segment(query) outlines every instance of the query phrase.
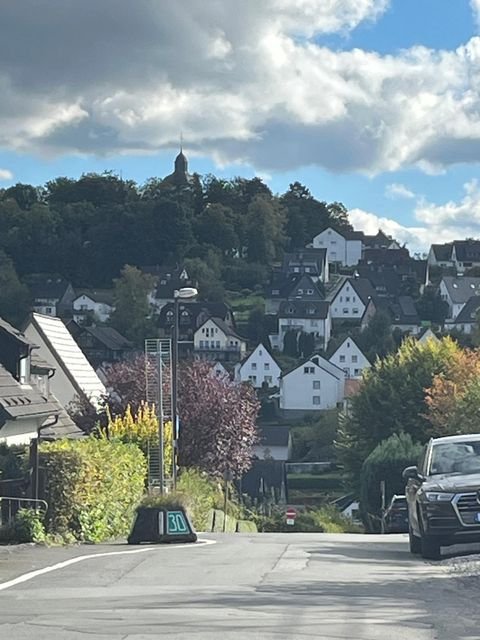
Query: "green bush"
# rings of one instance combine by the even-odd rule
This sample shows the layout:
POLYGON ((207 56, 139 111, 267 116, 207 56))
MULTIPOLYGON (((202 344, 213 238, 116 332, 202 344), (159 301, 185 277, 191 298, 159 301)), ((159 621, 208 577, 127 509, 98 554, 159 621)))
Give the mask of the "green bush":
POLYGON ((258 529, 256 523, 252 521, 244 520, 238 520, 237 523, 236 531, 240 533, 257 533, 258 529))
POLYGON ((135 508, 142 497, 146 474, 146 464, 144 455, 136 445, 110 441, 91 437, 80 440, 63 440, 42 444, 40 448, 41 464, 46 470, 46 496, 49 506, 46 519, 47 534, 70 536, 79 541, 99 542, 127 535, 131 527, 135 508))
POLYGON ((362 531, 362 528, 357 526, 348 518, 344 516, 333 506, 329 505, 299 513, 296 518, 294 525, 287 525, 284 512, 276 512, 271 516, 265 519, 262 525, 263 531, 274 532, 297 532, 340 533, 354 533, 362 531))
POLYGON ((188 512, 194 526, 197 531, 207 531, 211 509, 223 506, 223 495, 219 482, 211 478, 205 473, 196 469, 190 468, 181 471, 177 484, 177 495, 188 512))
POLYGON ((46 538, 46 533, 44 523, 44 518, 45 514, 38 509, 24 508, 18 511, 15 517, 13 526, 15 539, 18 542, 45 542, 46 538))
POLYGON ((381 503, 381 496, 380 485, 381 481, 385 481, 387 505, 394 494, 404 494, 405 488, 405 482, 402 477, 402 472, 405 467, 416 464, 422 450, 422 445, 414 442, 409 434, 401 433, 399 435, 395 434, 382 442, 372 451, 363 464, 360 477, 361 482, 360 495, 360 507, 363 519, 368 531, 375 532, 380 531, 381 503))

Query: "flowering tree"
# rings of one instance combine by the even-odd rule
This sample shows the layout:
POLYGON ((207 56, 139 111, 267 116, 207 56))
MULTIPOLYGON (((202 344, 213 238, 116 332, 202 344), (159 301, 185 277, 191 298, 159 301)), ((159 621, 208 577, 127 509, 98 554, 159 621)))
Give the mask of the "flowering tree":
POLYGON ((238 385, 225 378, 218 378, 212 375, 211 365, 207 363, 193 363, 181 369, 179 380, 179 414, 180 418, 179 451, 179 463, 183 466, 200 468, 213 475, 219 475, 226 471, 231 471, 236 477, 251 467, 252 449, 257 440, 256 419, 260 406, 253 388, 249 385, 238 385))

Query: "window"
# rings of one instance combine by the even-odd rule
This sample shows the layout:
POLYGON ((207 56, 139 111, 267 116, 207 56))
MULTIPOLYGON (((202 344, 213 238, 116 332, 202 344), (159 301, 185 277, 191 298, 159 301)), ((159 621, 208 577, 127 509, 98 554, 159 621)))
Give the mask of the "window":
POLYGON ((320 380, 314 380, 313 383, 313 389, 317 389, 316 390, 320 389, 320 380))
POLYGON ((323 244, 323 241, 318 241, 318 245, 321 246, 323 246, 324 242, 323 244))
POLYGON ((348 308, 343 308, 343 310, 342 310, 344 314, 348 314, 349 310, 348 308))
POLYGON ((298 295, 302 295, 303 293, 303 289, 298 289, 297 291, 298 295))
POLYGON ((218 339, 216 342, 216 348, 219 349, 220 349, 220 342, 218 339))
POLYGON ((256 371, 257 369, 257 363, 253 362, 251 365, 251 367, 252 371, 256 371))
POLYGON ((339 360, 341 363, 345 362, 346 358, 345 359, 345 355, 340 355, 339 360))
POLYGON ((313 295, 314 292, 313 289, 307 289, 306 293, 308 294, 306 295, 313 295))
POLYGON ((356 297, 354 296, 352 296, 352 302, 356 302, 356 297))
POLYGON ((270 368, 270 363, 264 363, 264 370, 268 371, 270 368))
POLYGON ((345 302, 350 302, 350 297, 348 296, 345 297, 345 302))
POLYGON ((355 370, 354 368, 354 374, 355 376, 359 376, 361 373, 361 369, 356 368, 355 370))
POLYGON ((248 378, 249 382, 253 383, 251 384, 256 384, 257 379, 255 375, 250 375, 248 378))
POLYGON ((53 315, 53 308, 51 307, 46 307, 46 309, 45 310, 47 315, 53 315))
POLYGON ((311 327, 315 327, 318 326, 318 321, 316 320, 310 320, 310 325, 311 327))
POLYGON ((304 369, 304 374, 314 374, 315 370, 314 367, 310 366, 305 366, 304 369))
POLYGON ((259 350, 259 355, 262 356, 263 354, 262 350, 259 350))
POLYGON ((358 356, 353 354, 351 359, 352 363, 357 363, 358 361, 358 356))
POLYGON ((315 405, 321 405, 320 396, 316 395, 317 396, 313 396, 312 401, 314 406, 315 405))
POLYGON ((336 245, 337 244, 336 240, 331 240, 331 245, 336 245))
POLYGON ((357 308, 353 308, 352 311, 353 314, 357 314, 359 313, 359 309, 357 308))
POLYGON ((279 289, 272 289, 272 295, 279 295, 280 292, 279 289))
POLYGON ((204 346, 204 340, 200 340, 199 344, 200 348, 203 348, 204 346))

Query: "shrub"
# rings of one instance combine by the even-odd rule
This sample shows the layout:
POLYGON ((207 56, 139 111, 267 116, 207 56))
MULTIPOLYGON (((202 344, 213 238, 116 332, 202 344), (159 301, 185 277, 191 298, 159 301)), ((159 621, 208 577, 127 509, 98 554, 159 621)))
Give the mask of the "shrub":
POLYGON ((353 533, 360 532, 362 529, 356 525, 348 518, 342 515, 334 506, 329 505, 299 513, 296 518, 294 525, 287 525, 284 512, 276 512, 271 516, 265 519, 262 524, 263 531, 278 532, 297 532, 340 533, 353 533))
POLYGON ((210 510, 214 508, 223 506, 223 494, 219 482, 210 478, 207 474, 196 469, 191 468, 182 470, 177 483, 177 492, 181 499, 191 518, 195 528, 200 531, 204 531, 208 529, 209 514, 210 510))
POLYGON ((361 473, 360 506, 363 519, 368 530, 374 532, 380 530, 381 505, 381 498, 380 485, 381 481, 385 481, 387 503, 394 494, 403 494, 405 489, 405 482, 402 477, 402 472, 405 467, 415 464, 421 453, 422 446, 414 442, 409 434, 402 433, 393 435, 379 444, 366 459, 362 467, 361 473))
POLYGON ((50 443, 43 443, 40 448, 42 465, 46 470, 46 496, 49 506, 46 519, 46 529, 49 534, 73 535, 76 540, 98 542, 127 535, 131 527, 134 511, 143 493, 146 474, 146 463, 144 455, 136 445, 109 441, 92 437, 79 440, 61 440, 50 443))
POLYGON ((13 529, 15 541, 22 543, 23 542, 45 542, 46 536, 44 521, 45 514, 41 511, 37 509, 27 508, 22 508, 16 514, 13 525, 13 529))

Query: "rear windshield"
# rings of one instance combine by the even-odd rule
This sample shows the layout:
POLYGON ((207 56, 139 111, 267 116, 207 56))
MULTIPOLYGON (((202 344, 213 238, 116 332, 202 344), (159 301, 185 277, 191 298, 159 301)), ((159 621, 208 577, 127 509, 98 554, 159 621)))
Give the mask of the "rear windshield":
POLYGON ((457 473, 460 474, 480 473, 480 440, 469 441, 442 443, 434 444, 432 450, 432 455, 430 464, 429 475, 433 475, 457 473))

